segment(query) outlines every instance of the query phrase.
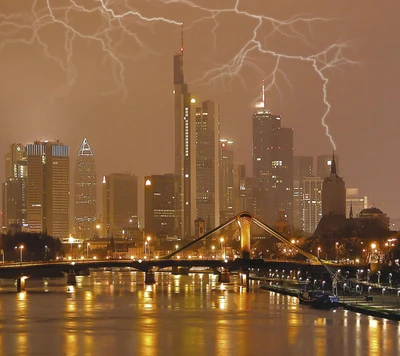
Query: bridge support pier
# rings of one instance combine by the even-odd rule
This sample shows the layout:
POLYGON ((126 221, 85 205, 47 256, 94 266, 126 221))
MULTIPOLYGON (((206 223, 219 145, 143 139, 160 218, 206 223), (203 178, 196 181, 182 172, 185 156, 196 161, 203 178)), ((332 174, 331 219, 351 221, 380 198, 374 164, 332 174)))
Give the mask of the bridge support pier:
POLYGON ((156 283, 155 280, 155 275, 153 269, 152 269, 145 271, 145 285, 154 285, 156 283))
POLYGON ((241 269, 240 272, 240 285, 244 287, 246 287, 247 292, 249 292, 250 282, 249 274, 249 270, 247 269, 241 269))
POLYGON ((67 278, 67 285, 71 285, 75 286, 76 284, 76 274, 74 270, 70 270, 68 273, 67 278))
POLYGON ((17 279, 17 292, 21 292, 25 290, 25 285, 26 277, 22 276, 17 279))
POLYGON ((225 270, 221 272, 218 277, 218 282, 221 283, 230 283, 230 272, 225 270))

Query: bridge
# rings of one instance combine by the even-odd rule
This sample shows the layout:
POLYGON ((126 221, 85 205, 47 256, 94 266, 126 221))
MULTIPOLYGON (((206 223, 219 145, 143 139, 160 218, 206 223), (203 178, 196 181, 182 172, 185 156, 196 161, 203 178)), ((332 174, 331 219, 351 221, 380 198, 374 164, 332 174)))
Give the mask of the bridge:
POLYGON ((315 271, 319 273, 328 273, 339 282, 341 281, 336 272, 319 258, 311 253, 303 250, 282 235, 247 212, 242 212, 229 220, 196 239, 169 254, 158 259, 144 260, 124 260, 116 259, 94 260, 81 260, 23 263, 8 264, 0 267, 0 278, 11 278, 17 280, 17 291, 25 290, 25 280, 31 277, 51 277, 67 275, 67 285, 76 285, 76 275, 89 274, 90 269, 109 268, 129 268, 145 272, 145 284, 155 284, 154 272, 161 271, 167 268, 171 268, 173 274, 188 273, 192 267, 202 267, 210 269, 219 276, 219 281, 223 283, 229 283, 229 273, 236 270, 240 275, 240 279, 243 286, 249 287, 249 273, 250 269, 267 270, 275 269, 280 270, 288 269, 292 270, 301 268, 315 271), (174 259, 174 257, 194 244, 235 223, 240 227, 240 258, 219 260, 213 259, 174 259), (250 258, 250 247, 251 236, 250 227, 253 222, 273 237, 290 246, 306 257, 306 261, 282 261, 255 259, 250 258))

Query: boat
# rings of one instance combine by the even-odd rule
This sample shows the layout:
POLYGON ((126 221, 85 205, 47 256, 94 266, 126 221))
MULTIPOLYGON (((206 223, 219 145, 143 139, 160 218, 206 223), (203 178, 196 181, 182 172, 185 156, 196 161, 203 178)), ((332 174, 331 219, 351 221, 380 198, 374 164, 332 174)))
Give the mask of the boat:
POLYGON ((320 290, 303 290, 298 293, 298 298, 301 304, 306 304, 319 309, 329 309, 337 307, 339 304, 339 299, 337 296, 329 294, 330 293, 320 290))

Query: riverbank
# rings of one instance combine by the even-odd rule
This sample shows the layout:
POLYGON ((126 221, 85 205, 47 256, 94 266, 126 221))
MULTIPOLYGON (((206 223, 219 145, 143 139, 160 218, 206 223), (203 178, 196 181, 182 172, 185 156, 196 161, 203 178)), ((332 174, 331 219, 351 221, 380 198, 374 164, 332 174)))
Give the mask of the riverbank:
MULTIPOLYGON (((367 301, 364 295, 352 296, 339 296, 339 306, 350 311, 367 315, 393 320, 400 321, 400 307, 398 295, 390 294, 382 297, 381 295, 375 294, 370 294, 367 301)), ((269 285, 268 284, 260 286, 261 289, 286 295, 297 297, 298 293, 298 289, 290 288, 279 285, 269 285)))

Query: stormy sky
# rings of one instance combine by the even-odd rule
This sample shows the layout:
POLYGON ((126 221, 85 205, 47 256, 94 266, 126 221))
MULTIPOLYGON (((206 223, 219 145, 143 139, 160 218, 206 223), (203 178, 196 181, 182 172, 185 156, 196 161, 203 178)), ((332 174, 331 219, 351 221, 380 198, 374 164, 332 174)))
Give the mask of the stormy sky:
MULTIPOLYGON (((139 0, 91 1, 44 0, 30 1, 15 0, 0 2, 0 158, 4 156, 11 143, 28 143, 38 139, 58 139, 71 147, 72 167, 83 137, 87 137, 96 157, 98 177, 111 173, 126 172, 136 174, 141 182, 144 175, 173 172, 174 156, 172 56, 180 50, 181 30, 179 23, 184 22, 184 72, 190 91, 201 100, 212 99, 221 103, 221 136, 235 141, 235 161, 247 164, 251 175, 251 117, 260 94, 260 81, 265 79, 267 85, 273 82, 266 94, 266 102, 271 111, 282 116, 283 126, 294 128, 295 155, 313 155, 331 153, 333 148, 320 121, 328 108, 324 103, 324 81, 320 74, 325 78, 327 99, 331 107, 326 119, 340 158, 340 173, 346 181, 346 187, 358 187, 362 195, 368 195, 370 204, 380 208, 394 218, 400 217, 397 204, 400 169, 398 162, 398 134, 400 126, 397 112, 400 54, 398 14, 400 7, 397 1, 290 1, 248 0, 239 2, 210 0, 196 1, 139 0)), ((4 177, 4 158, 0 163, 0 176, 4 177)))

